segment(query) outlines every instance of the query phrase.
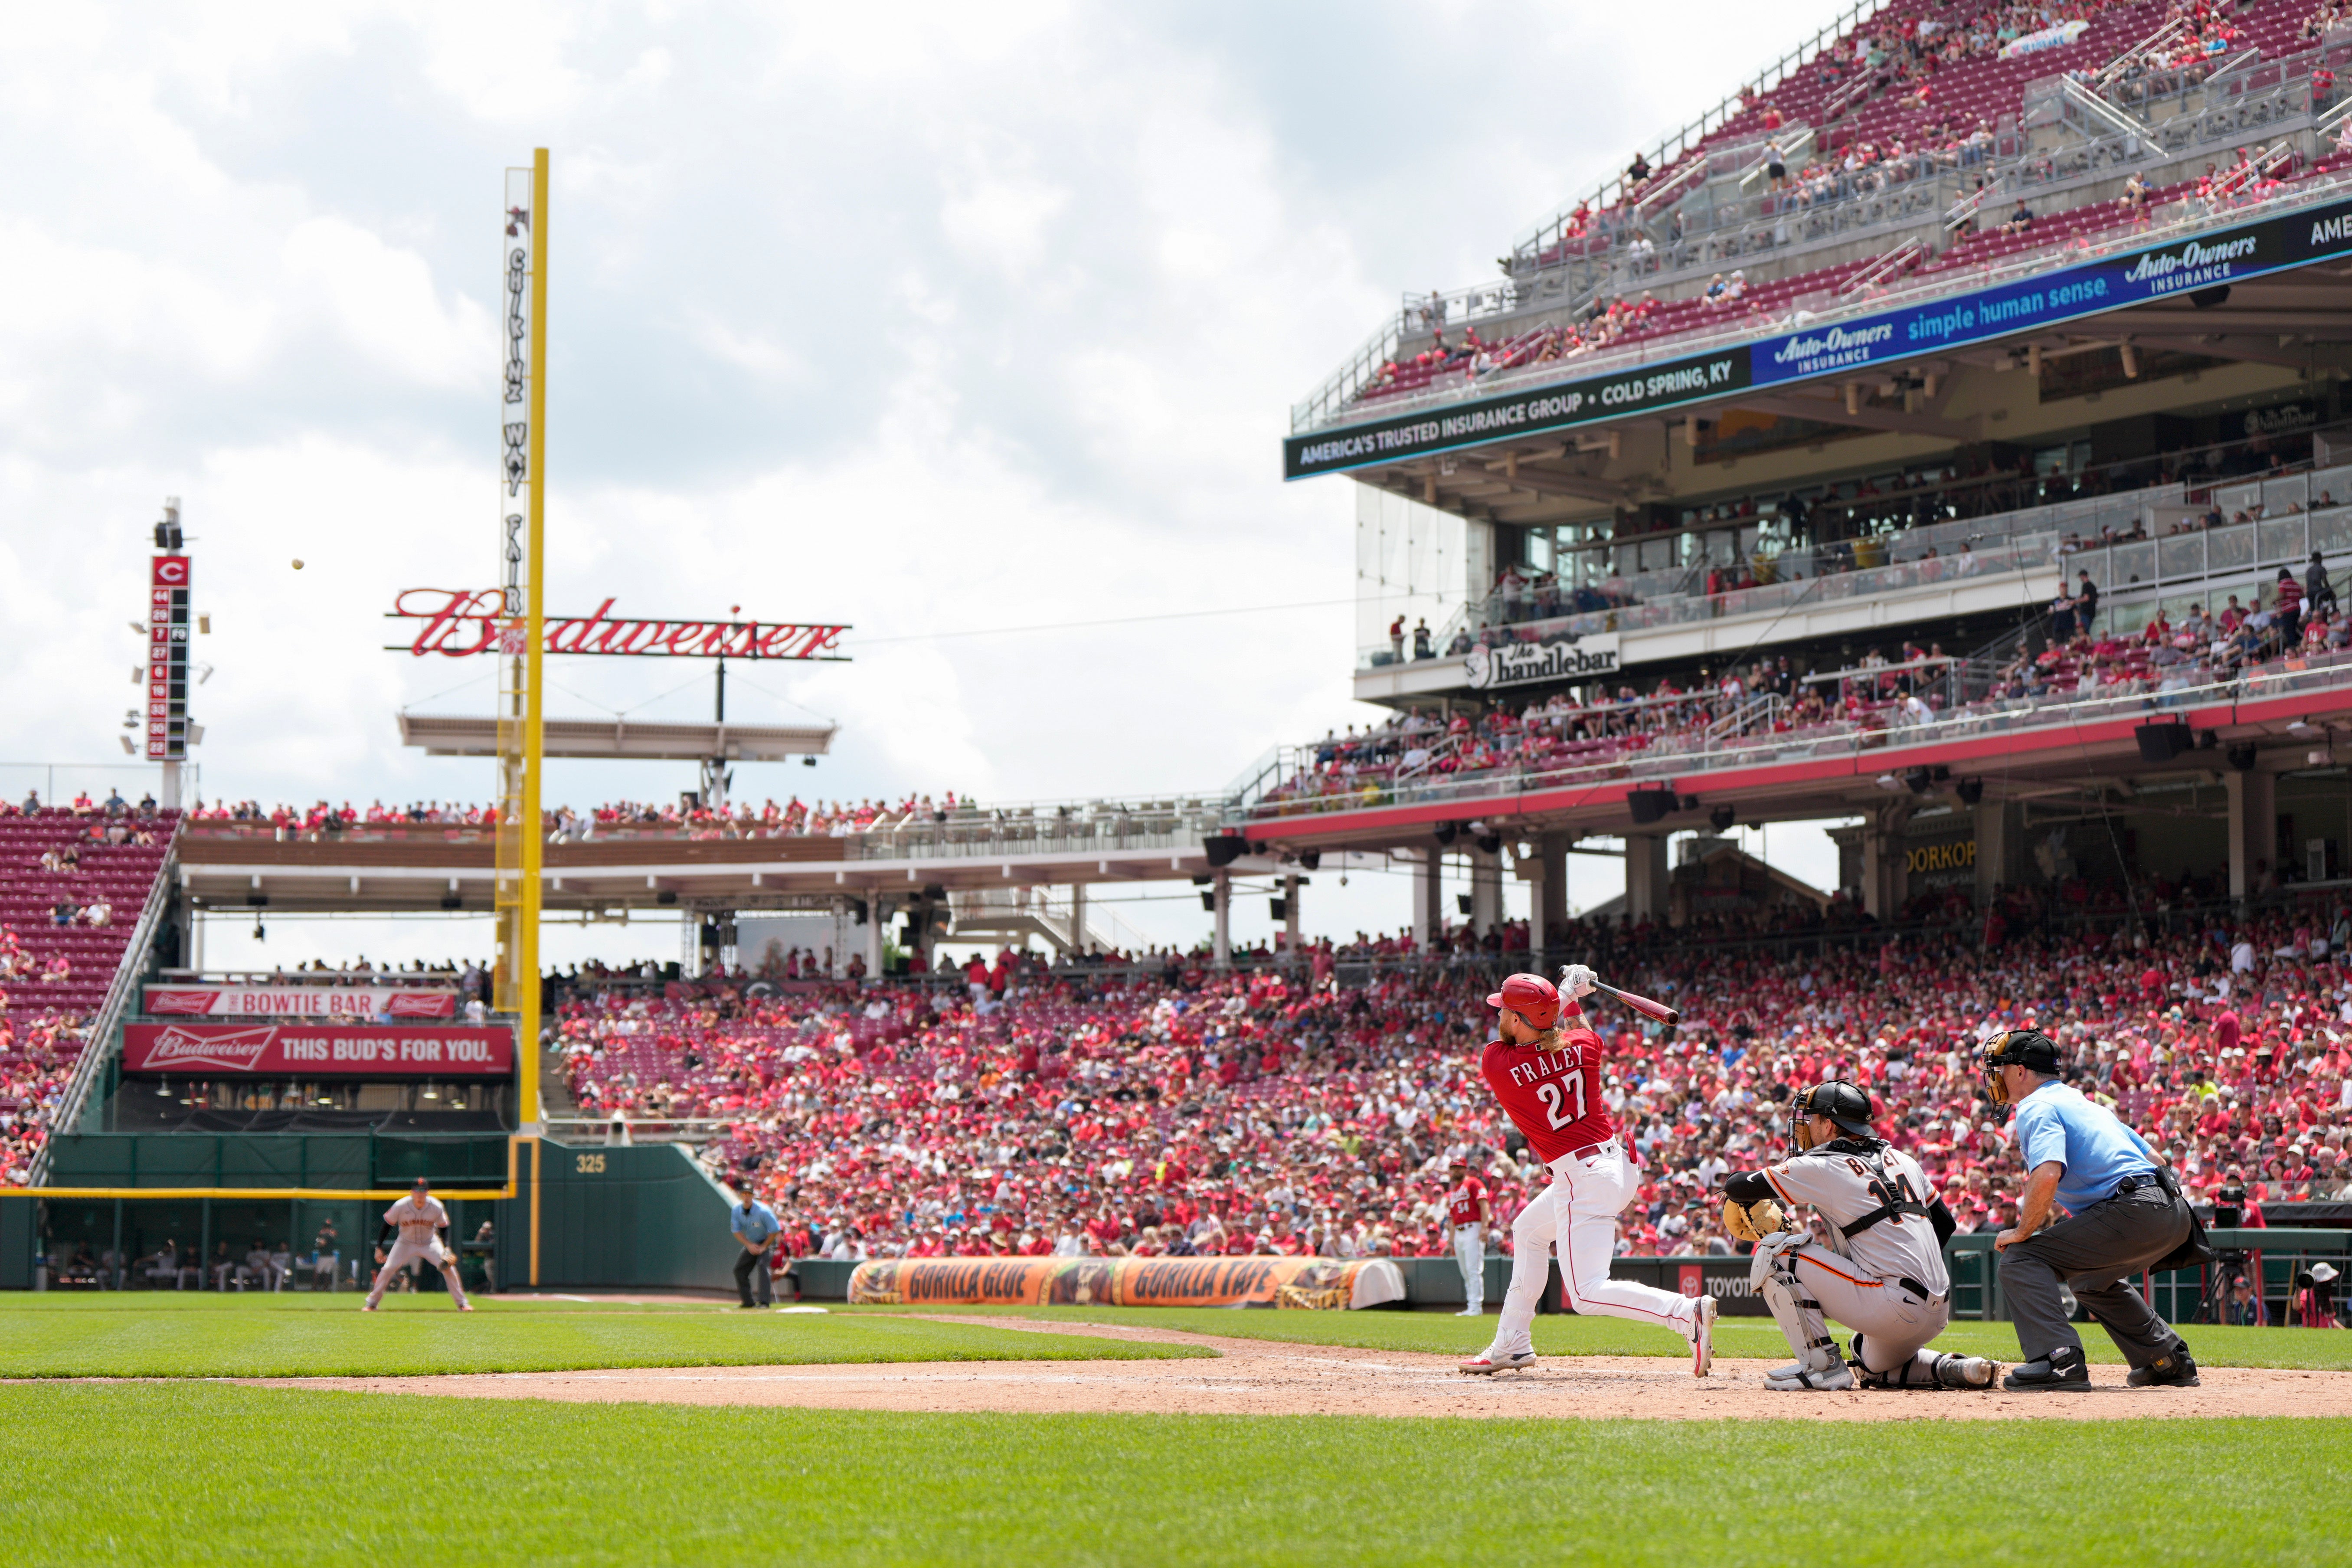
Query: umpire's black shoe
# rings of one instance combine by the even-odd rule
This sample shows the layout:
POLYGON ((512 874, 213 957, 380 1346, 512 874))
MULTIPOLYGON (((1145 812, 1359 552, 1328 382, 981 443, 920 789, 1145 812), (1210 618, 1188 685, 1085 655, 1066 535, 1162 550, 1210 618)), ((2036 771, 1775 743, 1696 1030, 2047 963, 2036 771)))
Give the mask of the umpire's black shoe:
POLYGON ((2079 1347, 2063 1346, 2045 1356, 2019 1365, 2004 1377, 2001 1386, 2008 1391, 2028 1391, 2089 1387, 2090 1380, 2083 1352, 2079 1347))
POLYGON ((2185 1344, 2177 1342, 2171 1352, 2147 1365, 2133 1368, 2127 1377, 2128 1385, 2135 1387, 2157 1386, 2194 1387, 2200 1385, 2198 1367, 2185 1344))

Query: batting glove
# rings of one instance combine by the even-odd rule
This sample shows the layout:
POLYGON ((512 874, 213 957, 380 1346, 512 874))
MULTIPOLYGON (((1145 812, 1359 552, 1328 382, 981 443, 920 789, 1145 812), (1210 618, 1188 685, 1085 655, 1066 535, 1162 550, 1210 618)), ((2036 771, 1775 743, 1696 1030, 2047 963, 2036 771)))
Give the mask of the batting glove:
POLYGON ((1591 968, 1579 963, 1563 966, 1559 989, 1571 999, 1580 999, 1594 993, 1594 974, 1591 968))

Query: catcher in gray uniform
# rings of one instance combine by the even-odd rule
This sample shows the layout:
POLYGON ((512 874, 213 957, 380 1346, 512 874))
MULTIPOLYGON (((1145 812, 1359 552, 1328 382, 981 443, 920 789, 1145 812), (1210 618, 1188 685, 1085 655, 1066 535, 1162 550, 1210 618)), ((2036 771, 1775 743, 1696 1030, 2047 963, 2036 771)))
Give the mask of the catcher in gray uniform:
POLYGON ((1756 1243, 1750 1276, 1798 1358, 1767 1375, 1766 1387, 1778 1391, 1908 1387, 1989 1388, 1999 1368, 1981 1358, 1940 1353, 1925 1348, 1948 1324, 1950 1288, 1941 1247, 1956 1225, 1916 1162, 1872 1134, 1870 1098, 1853 1083, 1832 1079, 1798 1095, 1788 1116, 1791 1157, 1757 1172, 1733 1173, 1726 1183, 1725 1223, 1733 1235, 1756 1243), (1811 1205, 1828 1225, 1829 1246, 1811 1243, 1787 1213, 1800 1204, 1811 1205), (1854 1330, 1851 1357, 1841 1357, 1824 1319, 1854 1330))

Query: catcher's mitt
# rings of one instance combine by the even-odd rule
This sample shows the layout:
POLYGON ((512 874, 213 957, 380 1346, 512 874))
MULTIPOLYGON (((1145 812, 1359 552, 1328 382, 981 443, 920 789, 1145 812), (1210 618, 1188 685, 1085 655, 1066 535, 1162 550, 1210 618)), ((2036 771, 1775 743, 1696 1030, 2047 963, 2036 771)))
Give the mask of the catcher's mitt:
POLYGON ((1776 1200, 1767 1197, 1745 1204, 1727 1197, 1722 1213, 1724 1225, 1732 1237, 1738 1240, 1753 1242, 1786 1228, 1784 1215, 1776 1200))

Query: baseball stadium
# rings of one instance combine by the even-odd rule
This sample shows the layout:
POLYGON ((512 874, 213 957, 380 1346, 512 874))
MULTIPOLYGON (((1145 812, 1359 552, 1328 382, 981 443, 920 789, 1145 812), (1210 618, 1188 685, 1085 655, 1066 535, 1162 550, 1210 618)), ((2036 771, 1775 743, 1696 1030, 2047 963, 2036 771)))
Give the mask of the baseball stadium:
MULTIPOLYGON (((898 351, 860 295, 736 275, 728 228, 761 203, 732 171, 630 163, 632 100, 711 68, 676 36, 619 74, 584 41, 560 71, 415 66, 514 148, 415 139, 429 168, 268 241, 288 269, 354 305, 393 390, 324 368, 189 400, 221 457, 137 462, 58 500, 25 451, 64 449, 34 398, 1 482, 21 692, 0 797, 0 1401, 21 1458, 0 1516, 21 1562, 304 1561, 352 1550, 496 1562, 2049 1562, 2325 1561, 2351 1409, 2352 1089, 2352 13, 2334 0, 1870 1, 1738 30, 1735 91, 1583 186, 1594 126, 1544 164, 1556 201, 1470 286, 1330 292, 1391 302, 1334 338, 1280 337, 1304 397, 1094 448, 1074 493, 1121 465, 1204 497, 1153 543, 1088 522, 1029 555, 979 499, 1004 452, 911 392, 880 418, 954 450, 953 484, 898 447, 855 473, 785 464, 731 516, 623 448, 847 444, 860 357, 898 351), (793 294, 793 347, 647 285, 673 228, 712 289, 793 294), (447 341, 398 314, 443 204, 463 226, 447 341), (616 347, 666 333, 801 401, 805 421, 616 347), (387 459, 450 407, 457 521, 387 459), (128 616, 142 692, 96 763, 71 713, 111 706, 128 616), (1352 597, 1230 611, 1307 552, 1352 597), (1320 706, 1239 690, 1305 648, 1320 706), (890 491, 953 522, 922 536, 884 526, 890 491), (289 469, 286 525, 250 521, 271 467, 289 469), (93 675, 35 645, 107 635, 93 675), (239 643, 261 603, 310 618, 239 643), (124 471, 170 499, 121 512, 124 471), (1246 483, 1207 478, 1232 435, 1246 483)), ((1139 267, 1100 305, 1034 235, 1111 218, 1046 196, 974 120, 990 208, 948 202, 941 244, 1095 343, 1084 382, 1022 373, 1034 342, 908 260, 887 307, 984 357, 1000 413, 1115 391, 1127 418, 1192 397, 1124 353, 1164 302, 1139 267)), ((217 169, 277 182, 258 98, 221 88, 181 105, 217 169)), ((170 288, 112 272, 131 332, 180 297, 223 345, 265 319, 203 292, 198 227, 170 288)), ((1066 16, 1041 68, 964 39, 1003 98, 1086 55, 1066 16)), ((341 119, 392 89, 338 73, 393 46, 362 29, 334 46, 341 119)), ((872 64, 796 38, 848 104, 872 64)), ((120 449, 141 418, 98 392, 79 405, 120 449)), ((837 156, 865 202, 890 147, 837 156)), ((1039 542, 1071 500, 1018 489, 1039 542)), ((1208 120, 1154 157, 1216 158, 1208 120)))

